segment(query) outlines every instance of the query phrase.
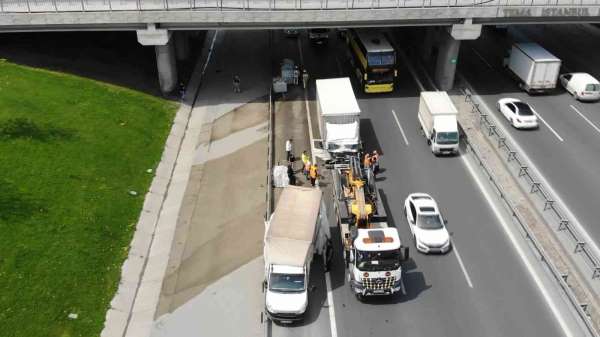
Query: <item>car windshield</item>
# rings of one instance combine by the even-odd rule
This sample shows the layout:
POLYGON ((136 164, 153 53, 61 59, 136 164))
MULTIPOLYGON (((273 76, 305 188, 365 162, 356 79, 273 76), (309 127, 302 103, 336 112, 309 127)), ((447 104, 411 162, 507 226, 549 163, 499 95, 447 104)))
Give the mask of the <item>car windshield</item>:
POLYGON ((273 291, 280 292, 301 292, 305 289, 304 274, 290 274, 272 273, 270 280, 270 285, 269 289, 273 291))
POLYGON ((395 64, 395 54, 392 50, 391 52, 372 52, 367 54, 367 62, 368 66, 372 67, 377 66, 390 66, 395 64))
POLYGON ((437 143, 440 144, 454 144, 458 143, 459 138, 458 136, 458 132, 438 132, 437 135, 437 143))
POLYGON ((360 251, 356 250, 356 265, 359 270, 365 271, 397 270, 400 266, 400 256, 398 250, 384 251, 370 252, 360 251))
POLYGON ((596 92, 600 91, 600 84, 587 84, 585 90, 586 91, 592 91, 596 92))
POLYGON ((443 226, 441 222, 440 216, 436 214, 428 215, 420 214, 417 218, 417 225, 419 228, 428 230, 435 229, 439 229, 443 228, 443 226))
POLYGON ((529 105, 522 102, 514 102, 516 103, 512 103, 518 108, 518 115, 523 116, 533 116, 534 114, 532 110, 529 105))

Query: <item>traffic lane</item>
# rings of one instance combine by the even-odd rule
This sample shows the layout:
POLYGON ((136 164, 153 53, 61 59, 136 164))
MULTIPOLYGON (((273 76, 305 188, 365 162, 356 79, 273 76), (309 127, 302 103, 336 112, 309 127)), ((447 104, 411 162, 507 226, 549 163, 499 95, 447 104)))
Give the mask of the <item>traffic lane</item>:
MULTIPOLYGON (((600 182, 596 177, 597 168, 600 164, 600 135, 571 108, 571 104, 588 116, 587 109, 584 113, 579 103, 573 104, 568 94, 530 96, 523 92, 510 92, 510 79, 500 72, 489 70, 467 48, 461 60, 461 70, 468 70, 463 73, 488 106, 496 119, 523 149, 543 175, 550 181, 554 189, 559 192, 568 207, 576 216, 586 230, 596 242, 600 242, 600 227, 594 226, 596 219, 596 201, 599 196, 600 182), (561 143, 543 123, 539 130, 517 130, 511 127, 503 116, 495 108, 495 104, 499 98, 508 96, 518 98, 530 103, 544 119, 565 141, 561 143)), ((486 45, 476 48, 489 50, 486 45)))
MULTIPOLYGON (((442 308, 441 315, 446 315, 447 310, 453 313, 453 318, 463 322, 477 321, 470 326, 453 327, 451 324, 442 328, 447 335, 489 335, 490 330, 500 335, 536 335, 541 332, 549 336, 562 335, 538 290, 528 276, 516 253, 503 233, 497 220, 466 171, 459 157, 437 158, 431 154, 424 138, 416 128, 405 128, 411 147, 406 151, 398 150, 399 131, 394 129, 391 117, 380 112, 391 109, 391 106, 376 106, 363 110, 365 117, 372 117, 376 136, 386 154, 382 159, 387 179, 379 184, 396 206, 390 206, 392 216, 404 239, 411 238, 402 210, 403 199, 410 193, 419 191, 430 193, 438 202, 445 216, 449 221, 448 227, 474 287, 470 288, 453 253, 442 256, 425 256, 414 252, 414 245, 410 244, 417 268, 423 272, 424 278, 431 287, 422 293, 416 301, 425 300, 429 294, 435 294, 436 305, 442 308), (456 307, 460 309, 460 313, 453 312, 456 307)), ((388 102, 400 110, 399 118, 404 125, 417 125, 416 113, 418 105, 418 97, 411 100, 405 100, 388 102)), ((418 330, 432 328, 428 326, 418 330)), ((407 290, 411 287, 406 283, 407 290)))

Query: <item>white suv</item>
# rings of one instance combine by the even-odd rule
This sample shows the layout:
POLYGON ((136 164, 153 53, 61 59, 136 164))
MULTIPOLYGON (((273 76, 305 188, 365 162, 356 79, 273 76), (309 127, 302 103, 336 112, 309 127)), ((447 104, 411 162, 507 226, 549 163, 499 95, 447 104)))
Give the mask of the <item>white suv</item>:
POLYGON ((451 247, 450 236, 445 226, 446 222, 442 217, 439 211, 437 204, 433 198, 427 194, 423 193, 413 193, 406 198, 404 206, 404 212, 417 249, 419 251, 425 253, 445 253, 449 251, 451 247))

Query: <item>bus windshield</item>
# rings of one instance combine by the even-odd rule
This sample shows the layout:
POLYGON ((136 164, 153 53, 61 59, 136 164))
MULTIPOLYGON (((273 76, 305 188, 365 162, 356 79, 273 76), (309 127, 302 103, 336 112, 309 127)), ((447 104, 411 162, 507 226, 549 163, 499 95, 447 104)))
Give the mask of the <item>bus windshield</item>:
POLYGON ((384 66, 393 66, 395 63, 395 52, 390 51, 388 52, 369 52, 367 55, 367 63, 369 67, 384 66))
POLYGON ((367 76, 367 83, 369 84, 384 83, 389 83, 393 81, 393 73, 392 69, 384 72, 370 72, 367 76))

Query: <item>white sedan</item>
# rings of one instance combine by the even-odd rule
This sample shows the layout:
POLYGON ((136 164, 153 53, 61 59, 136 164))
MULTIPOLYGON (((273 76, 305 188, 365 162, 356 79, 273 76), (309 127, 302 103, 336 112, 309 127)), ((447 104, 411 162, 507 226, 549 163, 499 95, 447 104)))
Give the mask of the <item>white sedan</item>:
POLYGON ((423 193, 413 193, 408 196, 405 201, 404 210, 405 215, 416 246, 417 250, 424 253, 445 253, 449 251, 451 247, 450 236, 445 226, 446 222, 443 219, 439 211, 437 204, 433 198, 427 194, 423 193))
POLYGON ((497 103, 497 108, 510 123, 514 127, 519 129, 528 128, 538 128, 538 122, 537 115, 530 105, 515 98, 502 98, 497 103))

